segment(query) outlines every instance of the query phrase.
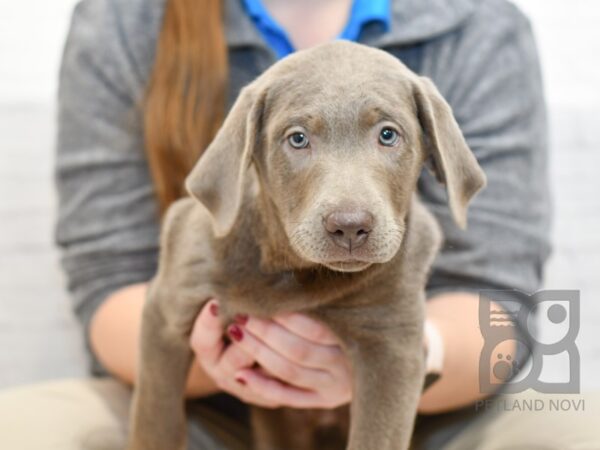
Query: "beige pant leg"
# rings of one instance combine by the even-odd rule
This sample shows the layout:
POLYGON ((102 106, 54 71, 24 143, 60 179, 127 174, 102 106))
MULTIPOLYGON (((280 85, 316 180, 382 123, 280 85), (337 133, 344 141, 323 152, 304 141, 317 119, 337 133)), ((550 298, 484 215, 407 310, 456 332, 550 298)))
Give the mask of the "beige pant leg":
POLYGON ((128 411, 131 394, 127 387, 111 379, 83 379, 52 382, 15 388, 0 391, 0 449, 31 450, 122 450, 125 442, 128 411))
POLYGON ((523 394, 501 396, 488 405, 480 405, 485 411, 476 421, 459 434, 444 450, 600 450, 600 393, 575 395, 557 394, 542 394, 533 392, 523 394))
MULTIPOLYGON (((45 383, 29 386, 0 390, 0 450, 123 450, 125 445, 131 392, 128 387, 110 378, 97 379, 89 378, 45 383)), ((235 450, 248 448, 249 431, 236 422, 202 406, 197 406, 189 425, 189 448, 207 450, 235 450)))

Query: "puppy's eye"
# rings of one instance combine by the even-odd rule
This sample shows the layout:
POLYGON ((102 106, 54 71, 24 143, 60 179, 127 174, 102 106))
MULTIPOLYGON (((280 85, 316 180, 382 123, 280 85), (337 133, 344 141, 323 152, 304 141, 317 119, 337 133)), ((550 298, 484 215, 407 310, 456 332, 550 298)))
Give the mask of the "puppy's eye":
POLYGON ((309 143, 309 141, 306 135, 305 134, 300 132, 296 132, 289 136, 288 141, 290 145, 294 148, 298 149, 302 149, 308 147, 309 143))
POLYGON ((399 139, 399 135, 397 131, 390 127, 386 127, 381 130, 379 137, 379 141, 381 145, 388 146, 394 146, 398 143, 399 139))

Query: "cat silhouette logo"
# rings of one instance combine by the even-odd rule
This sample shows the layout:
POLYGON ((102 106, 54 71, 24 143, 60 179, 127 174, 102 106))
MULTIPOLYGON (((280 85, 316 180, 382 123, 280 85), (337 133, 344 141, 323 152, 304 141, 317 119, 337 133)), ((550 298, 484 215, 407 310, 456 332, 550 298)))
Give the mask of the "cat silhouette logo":
POLYGON ((514 290, 487 290, 480 293, 479 314, 479 323, 484 342, 479 363, 479 381, 481 393, 491 394, 500 390, 504 393, 518 393, 530 388, 542 393, 580 393, 580 355, 575 341, 580 328, 580 292, 575 290, 546 290, 530 295, 514 290), (560 358, 560 363, 552 366, 561 370, 560 380, 544 381, 543 371, 545 362, 549 362, 552 358, 560 358), (508 341, 514 341, 511 352, 501 351, 502 344, 508 341))

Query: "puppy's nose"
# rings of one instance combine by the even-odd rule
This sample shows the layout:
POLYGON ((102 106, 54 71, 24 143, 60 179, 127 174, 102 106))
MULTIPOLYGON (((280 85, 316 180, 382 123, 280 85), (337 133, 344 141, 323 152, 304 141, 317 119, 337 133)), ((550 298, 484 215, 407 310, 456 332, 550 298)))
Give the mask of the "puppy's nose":
POLYGON ((324 226, 330 236, 335 244, 350 251, 361 246, 367 239, 369 234, 372 229, 374 220, 373 216, 370 212, 363 210, 351 210, 345 211, 339 210, 331 213, 324 218, 324 226))

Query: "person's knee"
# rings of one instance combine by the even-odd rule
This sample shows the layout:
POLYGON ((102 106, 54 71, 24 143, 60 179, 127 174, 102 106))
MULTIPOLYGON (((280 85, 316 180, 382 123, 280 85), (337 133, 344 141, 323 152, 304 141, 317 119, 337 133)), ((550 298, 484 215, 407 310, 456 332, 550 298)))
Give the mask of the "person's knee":
POLYGON ((600 393, 575 395, 553 394, 542 394, 534 392, 529 392, 524 394, 499 396, 492 401, 486 402, 485 407, 480 410, 481 415, 447 446, 447 450, 501 450, 528 449, 565 450, 573 448, 584 449, 600 449, 600 435, 597 428, 600 423, 600 393))
POLYGON ((44 383, 35 385, 9 389, 0 392, 0 421, 2 428, 0 435, 0 448, 18 448, 22 450, 36 449, 61 450, 95 450, 122 449, 124 445, 127 416, 131 396, 129 390, 121 384, 111 379, 84 379, 44 383))

